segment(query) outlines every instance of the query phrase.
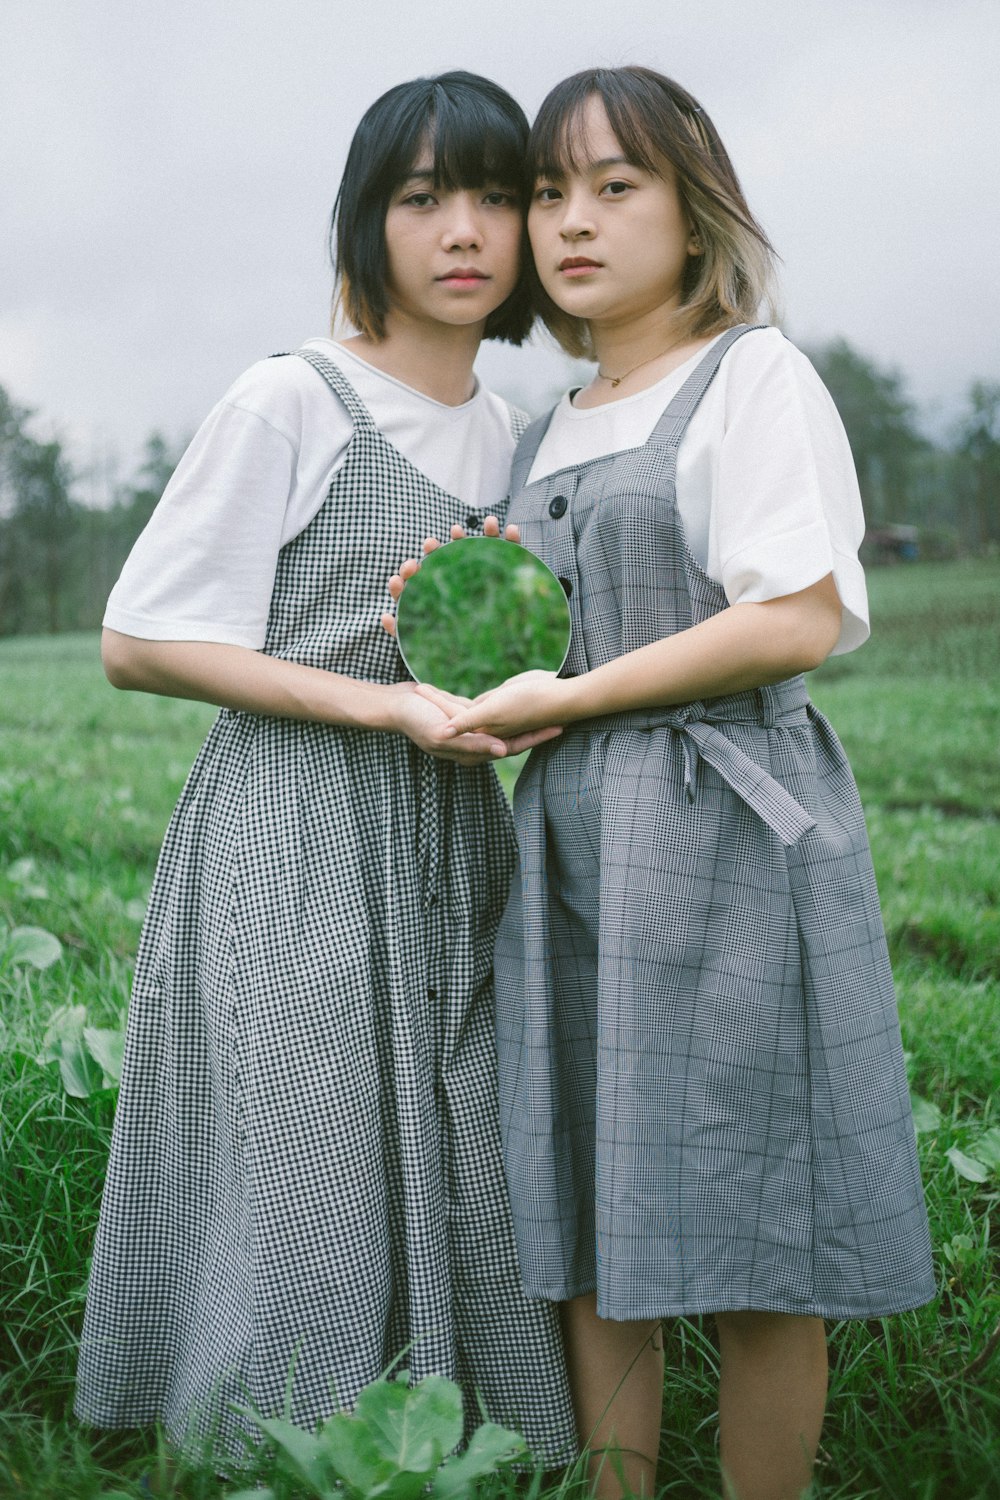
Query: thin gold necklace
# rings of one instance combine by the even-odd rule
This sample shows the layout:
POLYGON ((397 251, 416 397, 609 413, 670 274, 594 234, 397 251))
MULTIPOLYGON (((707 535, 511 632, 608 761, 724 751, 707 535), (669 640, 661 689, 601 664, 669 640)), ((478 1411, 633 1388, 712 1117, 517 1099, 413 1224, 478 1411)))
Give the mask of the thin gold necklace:
POLYGON ((618 386, 635 371, 662 357, 678 345, 674 344, 646 359, 617 377, 613 377, 603 372, 599 365, 597 372, 598 377, 609 381, 613 389, 618 386))

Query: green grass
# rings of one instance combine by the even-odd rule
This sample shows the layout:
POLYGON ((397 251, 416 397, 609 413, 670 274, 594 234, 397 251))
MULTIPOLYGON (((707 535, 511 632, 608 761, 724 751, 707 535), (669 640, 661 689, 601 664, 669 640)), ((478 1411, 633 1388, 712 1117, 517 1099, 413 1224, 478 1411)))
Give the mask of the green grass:
MULTIPOLYGON (((1000 1173, 980 1184, 959 1178, 947 1152, 972 1152, 986 1127, 1000 1125, 1000 821, 998 644, 1000 564, 899 567, 871 575, 875 640, 855 657, 830 662, 813 680, 814 697, 833 720, 852 758, 868 813, 914 1091, 937 1106, 940 1122, 919 1139, 942 1295, 932 1306, 901 1318, 833 1327, 831 1398, 816 1492, 824 1500, 983 1500, 1000 1492, 1000 1359, 965 1376, 999 1319, 1000 1173)), ((155 1463, 160 1441, 155 1433, 94 1436, 68 1415, 83 1296, 113 1110, 113 1095, 67 1099, 54 1068, 35 1062, 50 1013, 66 1002, 85 1005, 94 1025, 116 1025, 124 1011, 140 922, 164 825, 213 710, 201 705, 114 693, 101 678, 94 636, 0 641, 0 951, 9 927, 32 924, 58 934, 64 957, 45 971, 0 966, 0 1498, 87 1500, 115 1491, 136 1495, 135 1476, 155 1463)), ((716 1495, 715 1346, 711 1320, 668 1324, 662 1493, 685 1500, 716 1495)), ((185 1477, 182 1493, 211 1500, 225 1490, 208 1472, 185 1477)), ((499 1481, 492 1493, 509 1497, 513 1486, 499 1481)))

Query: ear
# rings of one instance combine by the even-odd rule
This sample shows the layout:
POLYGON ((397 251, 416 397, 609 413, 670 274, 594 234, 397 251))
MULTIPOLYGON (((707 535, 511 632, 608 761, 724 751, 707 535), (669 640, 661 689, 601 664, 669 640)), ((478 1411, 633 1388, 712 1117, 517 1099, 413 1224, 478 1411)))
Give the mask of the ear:
POLYGON ((687 253, 691 256, 700 256, 703 252, 703 247, 699 233, 696 228, 692 227, 689 236, 687 248, 687 253))

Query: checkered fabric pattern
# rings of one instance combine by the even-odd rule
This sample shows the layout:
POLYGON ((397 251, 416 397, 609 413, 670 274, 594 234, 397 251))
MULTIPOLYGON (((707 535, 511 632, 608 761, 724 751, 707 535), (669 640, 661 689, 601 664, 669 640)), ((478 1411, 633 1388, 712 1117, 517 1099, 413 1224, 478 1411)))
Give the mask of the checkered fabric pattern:
MULTIPOLYGON (((219 1453, 237 1458, 250 1425, 233 1407, 280 1414, 289 1390, 291 1418, 308 1428, 399 1359, 416 1379, 435 1372, 461 1382, 473 1426, 482 1402, 492 1419, 521 1429, 532 1449, 552 1464, 574 1454, 575 1437, 555 1308, 523 1295, 503 1174, 496 1093, 491 952, 515 857, 509 810, 491 767, 462 768, 427 757, 403 737, 222 711, 191 773, 165 838, 136 966, 123 1080, 89 1291, 79 1364, 77 1415, 114 1428, 162 1419, 179 1445, 214 1437, 219 1453)), ((386 578, 425 538, 466 520, 468 507, 437 488, 384 439, 336 366, 302 351, 350 410, 355 435, 320 513, 281 553, 265 647, 269 654, 387 684, 406 677, 394 643, 379 626, 386 578)))
MULTIPOLYGON (((862 812, 844 751, 798 678, 778 686, 676 709, 595 719, 534 752, 517 785, 515 812, 521 863, 498 937, 496 965, 502 1127, 510 1193, 526 1287, 530 1294, 563 1300, 597 1288, 599 1313, 621 1320, 750 1308, 830 1317, 882 1315, 929 1301, 935 1288, 893 988, 862 812)), ((669 406, 647 444, 524 485, 546 423, 534 424, 517 450, 510 514, 525 540, 569 586, 574 638, 566 670, 579 673, 725 609, 727 599, 688 551, 675 500, 676 454, 687 423, 741 327, 715 344, 669 406)))

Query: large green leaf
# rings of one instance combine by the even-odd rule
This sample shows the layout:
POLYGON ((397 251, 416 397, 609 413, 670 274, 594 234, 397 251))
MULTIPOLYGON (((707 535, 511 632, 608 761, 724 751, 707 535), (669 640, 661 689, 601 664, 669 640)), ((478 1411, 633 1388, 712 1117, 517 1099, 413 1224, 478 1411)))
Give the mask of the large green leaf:
POLYGON ((252 1416, 260 1430, 276 1444, 293 1477, 309 1486, 313 1500, 343 1500, 345 1490, 356 1500, 419 1500, 429 1492, 441 1500, 464 1500, 479 1479, 527 1451, 519 1435, 489 1423, 479 1428, 462 1456, 445 1458, 461 1441, 463 1426, 462 1396, 456 1384, 433 1375, 410 1387, 404 1374, 398 1380, 378 1380, 360 1392, 354 1414, 336 1413, 325 1422, 315 1438, 287 1421, 252 1416))
POLYGON ((244 1414, 252 1417, 256 1424, 277 1446, 297 1477, 311 1486, 317 1495, 324 1500, 333 1494, 334 1489, 321 1439, 283 1419, 267 1419, 247 1410, 244 1414))
POLYGON ((102 1069, 104 1087, 118 1085, 121 1079, 125 1034, 122 1029, 110 1029, 85 1027, 83 1031, 84 1043, 92 1058, 102 1069))
POLYGON ((527 1451, 524 1440, 516 1433, 495 1424, 487 1423, 476 1429, 464 1453, 448 1458, 433 1480, 432 1489, 437 1500, 463 1500, 473 1489, 478 1480, 493 1472, 498 1466, 523 1456, 527 1451))
POLYGON ((1000 1127, 993 1126, 977 1138, 972 1147, 977 1160, 995 1170, 1000 1169, 1000 1127))
POLYGON ((57 1060, 64 1089, 71 1097, 86 1098, 120 1079, 120 1056, 117 1063, 117 1077, 104 1062, 114 1065, 114 1049, 109 1039, 117 1034, 88 1029, 86 1008, 79 1005, 65 1005, 54 1012, 45 1033, 38 1061, 43 1065, 57 1060), (88 1033, 96 1037, 102 1057, 97 1056, 88 1039, 88 1033))
POLYGON ((61 1055, 63 1040, 80 1040, 87 1023, 87 1012, 83 1005, 66 1004, 57 1008, 52 1014, 42 1040, 42 1048, 37 1060, 42 1065, 58 1061, 61 1055))
POLYGON ((462 1397, 457 1385, 443 1377, 430 1376, 411 1387, 402 1380, 376 1382, 362 1390, 357 1402, 357 1418, 368 1425, 377 1451, 398 1470, 428 1475, 436 1469, 444 1456, 461 1441, 463 1426, 462 1397))
POLYGON ((42 1065, 58 1061, 64 1089, 73 1097, 84 1098, 103 1089, 116 1086, 120 1083, 125 1032, 117 1029, 87 1027, 87 1012, 83 1005, 66 1005, 57 1009, 50 1019, 37 1060, 42 1065))
POLYGON ((990 1169, 982 1162, 965 1154, 957 1148, 951 1148, 946 1153, 947 1157, 951 1162, 957 1174, 965 1180, 976 1183, 982 1183, 987 1181, 990 1175, 990 1169))
POLYGON ((938 1106, 922 1097, 917 1095, 911 1095, 911 1105, 914 1128, 917 1134, 930 1132, 938 1129, 941 1124, 941 1112, 938 1106))
POLYGON ((6 953, 7 960, 19 966, 27 965, 42 970, 49 968, 61 959, 63 950, 59 939, 53 934, 44 929, 32 926, 23 926, 12 929, 7 942, 6 953))
POLYGON ((81 1038, 77 1041, 63 1040, 59 1060, 60 1075, 66 1092, 73 1098, 87 1098, 105 1088, 105 1076, 102 1068, 94 1059, 81 1038))
POLYGON ((21 896, 35 899, 48 899, 48 890, 38 875, 37 861, 30 857, 25 857, 11 863, 4 872, 6 879, 19 889, 21 896))
POLYGON ((338 1412, 324 1423, 319 1436, 324 1458, 330 1469, 355 1493, 362 1496, 372 1496, 381 1492, 392 1479, 396 1471, 392 1463, 380 1455, 365 1424, 348 1414, 338 1412))

